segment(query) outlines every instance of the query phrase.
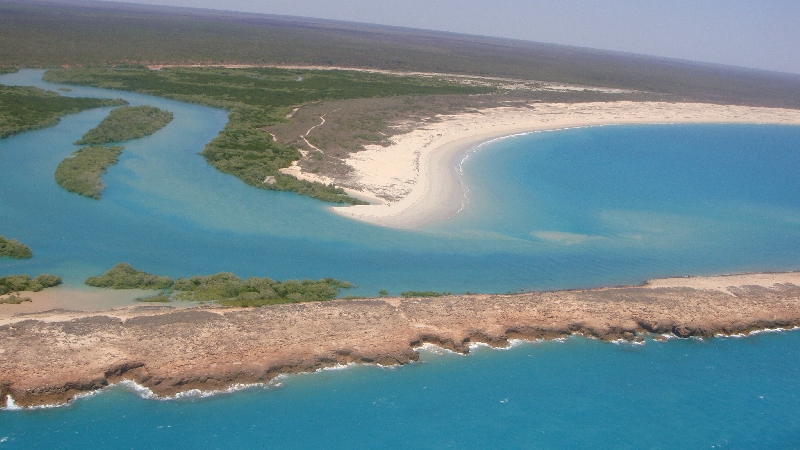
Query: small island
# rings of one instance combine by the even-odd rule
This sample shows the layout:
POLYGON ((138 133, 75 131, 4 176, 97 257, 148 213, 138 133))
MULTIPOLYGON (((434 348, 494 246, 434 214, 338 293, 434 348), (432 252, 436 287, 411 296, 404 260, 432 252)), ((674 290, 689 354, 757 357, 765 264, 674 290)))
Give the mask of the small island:
POLYGON ((56 182, 66 190, 91 198, 99 200, 102 190, 106 187, 100 178, 110 166, 116 163, 123 149, 122 146, 107 147, 97 146, 83 148, 73 152, 71 157, 67 158, 60 163, 56 170, 55 175, 56 182))
POLYGON ((251 277, 244 280, 232 273, 224 272, 213 275, 174 279, 164 276, 157 276, 136 269, 124 262, 118 264, 101 276, 88 278, 84 283, 90 286, 117 289, 143 289, 166 290, 153 296, 137 299, 142 302, 168 302, 174 300, 213 302, 226 306, 250 307, 288 303, 333 300, 341 290, 353 287, 351 283, 331 278, 316 280, 289 280, 282 282, 263 277, 251 277))
POLYGON ((26 131, 56 125, 62 116, 79 112, 83 110, 107 106, 116 106, 128 104, 125 100, 118 99, 114 100, 110 99, 65 97, 53 92, 34 87, 0 85, 0 138, 5 138, 26 131))
POLYGON ((150 106, 124 106, 112 110, 106 118, 96 127, 88 131, 81 139, 76 142, 77 145, 101 145, 111 143, 123 142, 129 140, 149 136, 162 128, 172 121, 173 113, 150 106))
POLYGON ((30 248, 16 239, 8 239, 4 236, 0 235, 0 257, 7 257, 17 259, 27 259, 32 258, 33 254, 30 248))

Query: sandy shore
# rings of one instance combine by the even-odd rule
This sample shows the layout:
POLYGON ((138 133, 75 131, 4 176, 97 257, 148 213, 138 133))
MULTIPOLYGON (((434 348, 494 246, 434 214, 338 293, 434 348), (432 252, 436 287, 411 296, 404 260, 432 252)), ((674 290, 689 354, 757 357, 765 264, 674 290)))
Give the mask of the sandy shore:
POLYGON ((419 358, 416 348, 428 343, 466 354, 475 342, 504 348, 512 339, 550 339, 579 334, 605 340, 639 341, 649 336, 707 337, 736 334, 777 327, 786 329, 800 326, 800 272, 790 273, 684 278, 652 281, 642 286, 502 295, 472 295, 431 298, 384 298, 281 305, 250 309, 197 307, 189 309, 144 306, 101 312, 74 313, 49 312, 33 318, 23 317, 0 327, 0 406, 12 398, 16 405, 27 406, 63 403, 75 397, 126 380, 135 382, 160 397, 193 390, 217 391, 241 384, 266 383, 282 374, 301 372, 350 363, 404 364, 419 358))
MULTIPOLYGON (((363 186, 360 192, 350 191, 363 198, 390 198, 395 200, 379 204, 332 208, 338 214, 379 225, 398 228, 414 228, 454 215, 467 201, 459 176, 459 166, 465 155, 487 141, 515 134, 589 126, 624 124, 725 123, 800 124, 800 110, 686 103, 634 102, 613 102, 607 103, 549 104, 533 104, 526 108, 492 108, 465 114, 438 117, 436 121, 403 135, 396 136, 390 147, 368 146, 366 150, 354 154, 345 162, 354 169, 350 178, 354 185, 363 186)), ((293 173, 307 179, 328 183, 338 181, 309 174, 293 173)))

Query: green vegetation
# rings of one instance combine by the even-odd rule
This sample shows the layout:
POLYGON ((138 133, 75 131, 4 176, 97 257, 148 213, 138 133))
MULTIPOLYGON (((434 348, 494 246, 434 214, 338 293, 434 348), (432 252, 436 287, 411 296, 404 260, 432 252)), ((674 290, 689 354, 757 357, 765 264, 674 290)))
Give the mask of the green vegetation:
POLYGON ((407 298, 416 297, 438 297, 442 296, 451 295, 451 292, 441 292, 443 293, 432 291, 406 291, 401 293, 402 296, 407 298))
POLYGON ((168 277, 155 276, 135 269, 127 263, 120 263, 100 277, 91 277, 85 281, 86 285, 117 289, 161 289, 166 291, 153 296, 138 298, 139 302, 167 302, 173 300, 202 301, 217 302, 224 305, 248 307, 287 303, 330 300, 336 297, 341 289, 352 288, 350 283, 330 278, 318 280, 289 280, 281 282, 266 278, 252 277, 244 280, 231 273, 222 272, 214 275, 185 278, 174 280, 168 277))
POLYGON ((171 98, 229 110, 229 121, 223 131, 205 147, 202 153, 208 162, 221 171, 238 177, 248 184, 264 189, 295 192, 325 201, 338 203, 365 204, 361 200, 347 196, 341 188, 303 180, 281 173, 279 169, 288 167, 302 156, 297 149, 276 142, 264 127, 286 121, 285 115, 295 106, 323 100, 431 94, 477 94, 489 92, 494 88, 468 86, 426 77, 407 77, 347 71, 303 71, 267 68, 243 69, 199 68, 172 68, 155 71, 144 68, 118 68, 103 68, 54 69, 47 72, 44 77, 47 81, 125 90, 171 98))
POLYGON ((151 135, 165 126, 173 120, 173 113, 150 106, 124 106, 115 109, 96 127, 90 130, 79 140, 74 144, 81 145, 100 145, 125 141, 151 135))
POLYGON ((28 297, 21 297, 16 294, 12 293, 8 297, 0 298, 0 304, 20 304, 24 302, 31 302, 32 300, 28 297))
POLYGON ((72 153, 72 157, 64 159, 56 169, 55 178, 57 183, 67 190, 91 198, 100 199, 100 194, 105 187, 100 176, 105 173, 108 167, 116 163, 123 149, 121 146, 107 147, 98 147, 94 146, 80 149, 72 153))
POLYGON ((14 73, 18 71, 18 68, 14 67, 0 66, 0 75, 5 74, 14 73))
POLYGON ((79 112, 83 110, 105 106, 116 106, 126 104, 123 100, 100 99, 94 98, 80 98, 64 97, 54 92, 44 90, 34 87, 21 87, 0 85, 0 138, 5 138, 24 131, 42 128, 55 125, 62 116, 79 112))
POLYGON ((38 292, 46 288, 55 286, 61 284, 62 280, 60 277, 47 274, 42 274, 32 279, 29 275, 12 275, 0 277, 0 295, 17 292, 28 291, 38 292))
POLYGON ((0 257, 8 257, 18 259, 27 259, 32 258, 33 254, 29 247, 15 239, 8 239, 1 235, 0 236, 0 257))
POLYGON ((231 273, 224 272, 214 275, 178 279, 172 287, 173 291, 180 291, 175 295, 175 299, 198 301, 216 301, 227 306, 241 306, 245 307, 289 303, 330 300, 336 297, 340 289, 353 287, 350 283, 328 278, 315 281, 309 280, 298 281, 293 279, 281 282, 266 278, 252 277, 244 280, 231 273))
POLYGON ((173 284, 173 278, 153 275, 135 269, 129 264, 123 262, 116 265, 104 274, 98 277, 89 277, 84 283, 90 286, 115 289, 165 289, 169 287, 173 284))

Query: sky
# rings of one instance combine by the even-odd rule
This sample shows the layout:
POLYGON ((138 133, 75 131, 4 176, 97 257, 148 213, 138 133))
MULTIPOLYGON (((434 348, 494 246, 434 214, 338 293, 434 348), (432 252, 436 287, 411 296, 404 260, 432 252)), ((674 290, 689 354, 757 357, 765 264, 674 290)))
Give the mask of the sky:
POLYGON ((128 0, 129 3, 168 5, 321 18, 483 35, 621 51, 800 74, 800 0, 476 0, 196 0, 128 0))

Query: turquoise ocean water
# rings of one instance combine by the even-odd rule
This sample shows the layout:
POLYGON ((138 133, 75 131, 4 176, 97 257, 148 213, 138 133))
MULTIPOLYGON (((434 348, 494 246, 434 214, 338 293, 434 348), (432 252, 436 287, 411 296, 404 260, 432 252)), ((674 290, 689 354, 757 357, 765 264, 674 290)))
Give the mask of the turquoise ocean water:
MULTIPOLYGON (((0 140, 0 233, 27 242, 37 256, 29 261, 0 260, 0 274, 54 272, 74 286, 123 260, 152 273, 181 276, 231 271, 241 276, 268 276, 277 279, 335 277, 357 283, 356 294, 375 295, 379 289, 491 292, 630 284, 661 276, 800 269, 800 127, 753 125, 608 126, 528 134, 495 141, 468 156, 462 167, 469 202, 457 216, 416 231, 392 230, 355 222, 329 213, 325 204, 295 195, 260 191, 213 169, 197 153, 225 125, 226 112, 148 96, 72 86, 64 95, 122 97, 134 104, 148 104, 172 111, 176 120, 153 136, 126 143, 122 159, 103 177, 108 187, 99 202, 64 192, 52 178, 57 163, 77 148, 71 144, 108 114, 104 108, 65 117, 57 126, 0 140)), ((207 399, 143 400, 120 388, 49 411, 0 412, 0 448, 157 445, 209 448, 250 444, 280 447, 503 447, 520 448, 587 445, 664 448, 669 441, 688 446, 738 448, 761 442, 788 448, 800 440, 798 386, 797 332, 747 338, 654 342, 639 346, 605 344, 576 338, 563 343, 526 344, 507 351, 479 350, 471 357, 425 353, 422 363, 392 370, 367 367, 286 378, 281 387, 259 388, 207 399)), ((57 88, 40 80, 39 70, 0 76, 0 83, 57 88)))

